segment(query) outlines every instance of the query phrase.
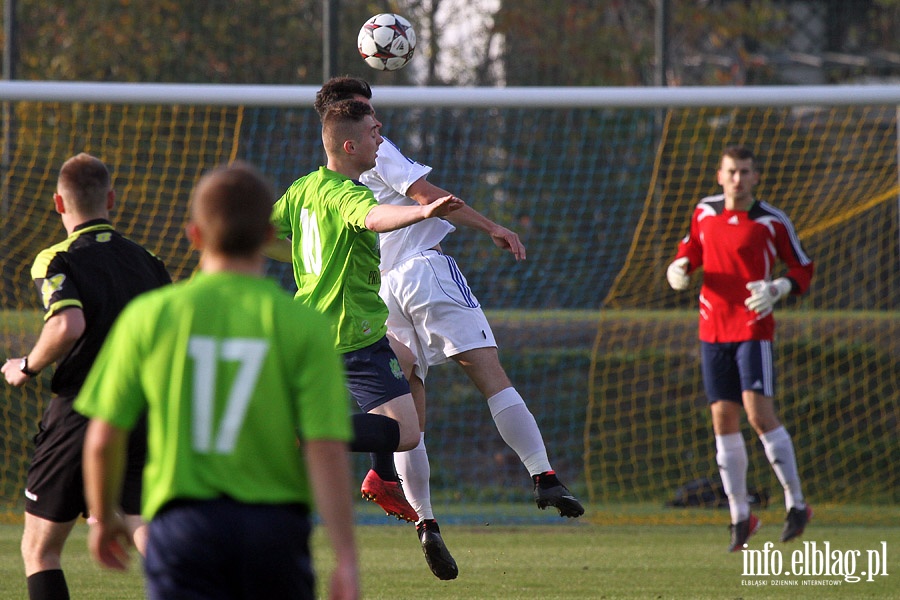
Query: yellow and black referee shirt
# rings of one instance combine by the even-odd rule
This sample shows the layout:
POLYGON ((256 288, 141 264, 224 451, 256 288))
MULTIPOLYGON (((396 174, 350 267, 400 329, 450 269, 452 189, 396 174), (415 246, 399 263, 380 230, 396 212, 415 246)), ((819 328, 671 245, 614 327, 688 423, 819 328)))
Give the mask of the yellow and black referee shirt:
POLYGON ((118 233, 107 219, 95 219, 79 225, 67 239, 46 249, 38 254, 31 269, 31 275, 38 288, 45 313, 44 321, 66 309, 77 308, 84 312, 86 326, 84 333, 70 352, 57 364, 51 385, 54 394, 64 396, 77 394, 108 332, 119 313, 130 300, 141 293, 170 283, 171 279, 162 261, 144 248, 118 233))

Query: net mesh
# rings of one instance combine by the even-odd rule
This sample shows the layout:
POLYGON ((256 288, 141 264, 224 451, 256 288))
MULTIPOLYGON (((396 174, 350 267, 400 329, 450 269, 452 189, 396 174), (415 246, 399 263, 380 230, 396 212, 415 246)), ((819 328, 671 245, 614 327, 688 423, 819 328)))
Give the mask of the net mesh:
MULTIPOLYGON (((478 233, 461 229, 447 239, 443 249, 455 256, 493 324, 505 369, 540 424, 552 464, 572 490, 594 502, 643 500, 661 503, 685 481, 717 477, 711 428, 700 379, 694 291, 676 294, 666 286, 664 272, 698 199, 716 191, 714 172, 720 150, 729 143, 752 145, 762 162, 763 178, 757 193, 789 214, 817 268, 810 294, 779 306, 776 348, 779 410, 794 439, 806 493, 819 501, 852 502, 900 500, 897 465, 900 382, 897 133, 896 107, 875 106, 729 109, 492 108, 378 108, 388 136, 409 155, 435 168, 429 180, 456 193, 488 217, 519 232, 528 247, 528 260, 517 264, 478 233)), ((190 189, 203 170, 240 157, 259 166, 279 191, 323 163, 318 119, 310 106, 280 107, 14 102, 3 125, 11 140, 3 179, 3 218, 0 242, 0 351, 18 357, 31 348, 41 327, 41 310, 28 270, 37 252, 65 236, 51 200, 58 168, 68 156, 86 150, 110 165, 118 200, 112 217, 119 229, 163 258, 176 280, 190 276, 197 263, 183 232, 190 189)), ((517 515, 506 503, 521 507, 526 519, 556 519, 533 509, 528 473, 497 433, 484 400, 454 364, 429 370, 428 440, 436 512, 495 520, 517 515)), ((0 513, 20 514, 31 441, 49 392, 49 372, 22 388, 0 387, 0 513)), ((751 452, 750 484, 781 494, 760 447, 746 428, 751 452)), ((268 273, 292 289, 290 268, 272 263, 268 273)))
MULTIPOLYGON (((596 498, 652 498, 658 495, 660 482, 684 482, 716 477, 715 446, 699 369, 699 345, 696 341, 696 315, 664 310, 685 303, 665 284, 665 271, 697 200, 716 191, 714 175, 724 140, 756 147, 765 158, 758 194, 788 213, 817 269, 811 293, 802 300, 789 299, 779 312, 776 342, 777 403, 784 423, 793 434, 803 483, 809 496, 837 501, 858 501, 860 485, 872 491, 872 497, 896 502, 898 475, 889 458, 897 453, 899 372, 897 333, 898 252, 896 108, 892 107, 850 107, 838 109, 697 109, 668 111, 651 184, 629 255, 605 299, 606 307, 638 310, 625 317, 604 311, 593 348, 590 403, 584 441, 588 487, 596 498)), ((748 429, 743 432, 752 449, 748 480, 772 492, 781 490, 758 442, 748 429)), ((696 299, 700 277, 695 277, 691 303, 696 299)))

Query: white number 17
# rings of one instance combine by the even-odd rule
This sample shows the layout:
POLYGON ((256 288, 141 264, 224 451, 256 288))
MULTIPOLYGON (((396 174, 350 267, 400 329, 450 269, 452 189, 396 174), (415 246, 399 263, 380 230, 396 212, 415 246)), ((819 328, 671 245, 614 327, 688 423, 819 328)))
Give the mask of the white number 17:
POLYGON ((270 346, 266 340, 245 338, 230 338, 222 340, 205 336, 192 336, 189 341, 189 355, 194 360, 193 395, 193 448, 199 452, 212 452, 224 454, 232 451, 243 423, 249 402, 258 381, 263 361, 270 346), (213 439, 213 423, 216 392, 217 370, 220 362, 239 362, 240 366, 227 396, 225 410, 213 439))

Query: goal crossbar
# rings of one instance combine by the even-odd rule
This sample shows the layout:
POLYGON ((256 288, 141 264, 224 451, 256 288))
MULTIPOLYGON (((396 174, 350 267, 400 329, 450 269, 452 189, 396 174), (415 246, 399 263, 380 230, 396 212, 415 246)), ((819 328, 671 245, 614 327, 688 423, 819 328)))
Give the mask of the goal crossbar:
MULTIPOLYGON (((695 87, 418 87, 378 86, 378 105, 402 107, 522 107, 536 108, 623 107, 642 108, 724 106, 798 106, 900 105, 900 85, 879 84, 871 85, 795 86, 695 87)), ((0 101, 100 102, 130 104, 153 103, 264 106, 312 106, 318 86, 190 84, 36 81, 0 81, 0 101)))

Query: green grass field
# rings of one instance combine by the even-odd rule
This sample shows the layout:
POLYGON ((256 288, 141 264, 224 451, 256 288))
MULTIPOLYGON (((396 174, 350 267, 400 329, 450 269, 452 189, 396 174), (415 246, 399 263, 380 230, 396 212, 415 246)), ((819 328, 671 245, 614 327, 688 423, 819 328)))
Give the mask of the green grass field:
MULTIPOLYGON (((846 557, 861 552, 854 571, 858 574, 867 569, 867 550, 886 550, 887 564, 873 582, 848 583, 841 577, 748 577, 743 575, 743 555, 725 553, 727 512, 700 509, 668 510, 643 506, 589 508, 590 520, 549 525, 498 526, 444 525, 444 536, 459 565, 460 578, 445 583, 430 575, 411 526, 389 521, 384 525, 364 525, 357 528, 362 564, 364 598, 422 600, 554 598, 615 599, 751 599, 758 598, 825 599, 900 598, 900 507, 817 507, 817 514, 804 539, 822 549, 827 541, 832 554, 838 551, 843 565, 850 565, 846 557), (833 583, 840 585, 802 585, 805 580, 833 583), (870 515, 879 525, 864 525, 870 515), (747 581, 767 584, 763 586, 746 586, 747 581)), ((103 571, 90 561, 86 547, 86 525, 77 528, 66 550, 64 565, 73 598, 105 600, 143 598, 142 580, 137 559, 128 573, 103 571)), ((0 600, 25 598, 25 591, 18 548, 21 525, 0 524, 0 600)), ((753 547, 761 549, 766 541, 776 541, 780 531, 781 509, 772 507, 760 513, 765 525, 753 539, 753 547)), ((317 530, 313 539, 321 583, 326 582, 331 560, 323 531, 317 530)), ((776 545, 788 570, 793 552, 804 548, 802 542, 776 545)))
MULTIPOLYGON (((657 503, 596 505, 578 522, 565 522, 535 510, 525 486, 520 489, 523 503, 474 505, 456 486, 434 486, 435 507, 439 510, 444 536, 460 567, 460 578, 447 583, 435 579, 427 568, 412 527, 388 520, 370 505, 359 502, 358 540, 361 551, 364 598, 395 600, 560 598, 579 599, 839 599, 900 598, 900 506, 897 502, 896 469, 896 405, 887 382, 884 396, 872 406, 884 406, 883 412, 866 413, 843 429, 831 429, 840 422, 829 417, 826 424, 806 434, 816 449, 803 448, 826 468, 839 467, 835 478, 843 498, 871 502, 872 506, 815 503, 816 515, 803 541, 838 552, 841 562, 859 552, 855 573, 865 570, 868 553, 886 549, 886 563, 874 581, 846 582, 842 577, 744 576, 744 554, 727 554, 727 510, 661 509, 662 497, 657 503), (885 424, 876 445, 868 434, 871 421, 885 424)), ((64 564, 73 599, 143 599, 142 576, 137 558, 129 574, 102 571, 88 557, 85 541, 87 526, 80 525, 65 551, 64 564)), ((556 359, 554 347, 539 357, 525 353, 512 359, 533 369, 538 357, 549 370, 567 370, 572 379, 556 378, 551 381, 568 385, 563 421, 568 425, 582 414, 585 393, 581 371, 591 361, 589 345, 581 349, 581 362, 556 359)), ((0 600, 26 598, 20 555, 21 524, 0 524, 0 600)), ((836 393, 820 394, 809 401, 816 415, 839 413, 850 398, 854 409, 866 405, 855 400, 869 397, 870 391, 856 392, 852 384, 864 385, 867 375, 844 374, 836 393)), ((542 323, 557 318, 586 331, 600 319, 595 313, 553 313, 549 315, 491 315, 497 329, 515 330, 519 318, 542 323)), ((784 508, 774 504, 759 512, 764 524, 751 549, 762 549, 765 542, 778 540, 784 508)), ((571 463, 581 464, 581 425, 554 435, 557 452, 572 440, 571 463)), ((0 323, 33 336, 41 324, 39 315, 22 313, 9 320, 0 312, 0 323)), ((327 582, 330 557, 322 531, 315 532, 314 545, 321 585, 327 582)), ((841 316, 829 319, 812 312, 792 316, 793 322, 808 321, 826 329, 841 316)), ((789 570, 792 554, 805 547, 802 542, 773 546, 789 570)), ((674 312, 615 314, 623 319, 673 318, 674 312)), ((449 378, 444 381, 449 400, 465 405, 465 400, 449 378)), ((433 464, 448 465, 459 461, 458 456, 440 457, 440 446, 435 444, 433 464)), ((878 347, 879 362, 894 368, 891 348, 878 347)), ((675 482, 654 482, 657 496, 668 496, 675 482)), ((625 367, 646 361, 637 351, 621 358, 625 367)), ((879 313, 871 316, 876 328, 898 316, 879 313)), ((31 399, 32 412, 16 418, 29 423, 40 403, 31 399)), ((797 423, 808 423, 808 413, 794 414, 797 423)), ((466 454, 468 462, 492 460, 466 454)), ((677 317, 685 322, 694 320, 693 312, 677 317)), ((9 395, 6 406, 23 404, 9 395)), ((766 464, 762 464, 770 481, 775 481, 766 464)), ((582 476, 576 468, 571 476, 576 481, 582 476)), ((445 440, 459 434, 448 429, 445 440)), ((810 492, 813 502, 824 496, 810 492)), ((25 456, 19 449, 8 457, 25 456)))

